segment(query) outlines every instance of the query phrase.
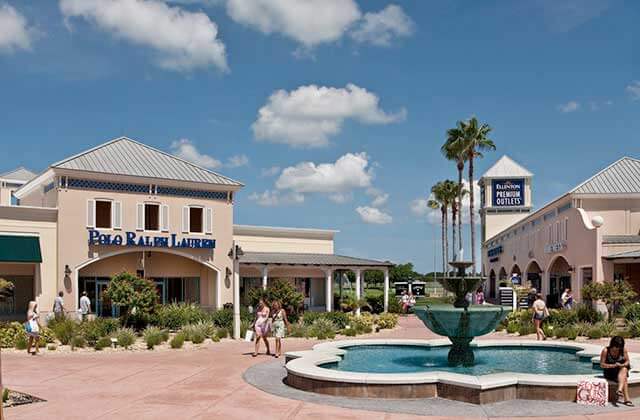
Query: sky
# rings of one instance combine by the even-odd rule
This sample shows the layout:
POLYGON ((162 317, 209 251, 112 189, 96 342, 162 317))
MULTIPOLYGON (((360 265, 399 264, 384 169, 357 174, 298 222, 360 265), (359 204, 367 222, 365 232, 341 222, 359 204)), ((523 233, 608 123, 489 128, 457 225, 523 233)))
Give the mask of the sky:
POLYGON ((457 179, 455 166, 439 154, 447 129, 472 116, 490 125, 497 149, 476 162, 477 178, 505 153, 534 173, 533 201, 539 207, 624 155, 640 158, 640 5, 631 0, 489 0, 485 1, 279 0, 68 0, 54 1, 0 0, 0 173, 22 165, 38 173, 54 162, 122 135, 172 153, 247 184, 236 200, 234 222, 244 224, 337 229, 336 253, 414 264, 419 271, 433 271, 434 258, 439 269, 439 216, 423 207, 432 185, 445 178, 457 179))

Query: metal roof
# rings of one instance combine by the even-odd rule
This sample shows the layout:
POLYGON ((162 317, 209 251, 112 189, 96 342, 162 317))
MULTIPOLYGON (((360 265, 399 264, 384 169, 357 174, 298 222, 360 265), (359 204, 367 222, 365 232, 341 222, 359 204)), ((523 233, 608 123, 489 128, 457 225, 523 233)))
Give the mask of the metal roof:
POLYGON ((610 255, 603 258, 608 259, 627 259, 640 258, 640 249, 636 250, 628 251, 610 255))
POLYGON ((118 175, 133 176, 212 184, 240 187, 244 184, 167 153, 125 137, 120 137, 76 155, 51 165, 52 168, 85 171, 118 175))
POLYGON ((240 263, 249 264, 265 264, 288 265, 305 265, 328 266, 373 266, 388 267, 393 266, 393 263, 386 261, 380 261, 330 254, 304 253, 281 253, 259 252, 245 252, 240 258, 240 263))
POLYGON ((0 174, 0 179, 20 181, 24 183, 29 181, 37 176, 36 174, 23 167, 19 167, 11 171, 0 174))
POLYGON ((603 244, 629 244, 640 243, 640 235, 603 235, 603 244))
POLYGON ((534 176, 532 173, 506 155, 503 155, 500 159, 483 174, 481 178, 492 178, 515 177, 522 177, 526 178, 534 176))
POLYGON ((640 160, 635 159, 628 157, 623 157, 574 188, 570 193, 579 194, 623 194, 640 193, 640 160))

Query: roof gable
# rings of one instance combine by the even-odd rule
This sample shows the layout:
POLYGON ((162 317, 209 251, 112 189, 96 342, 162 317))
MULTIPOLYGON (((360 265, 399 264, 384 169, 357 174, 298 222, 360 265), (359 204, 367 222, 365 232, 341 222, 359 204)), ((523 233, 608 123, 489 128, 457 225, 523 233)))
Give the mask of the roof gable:
POLYGON ((580 184, 571 191, 571 193, 578 194, 629 194, 640 193, 640 160, 627 157, 623 157, 580 184))
POLYGON ((529 171, 506 155, 503 155, 500 159, 483 174, 482 178, 492 178, 515 177, 521 177, 528 178, 534 175, 529 171))
POLYGON ((8 179, 12 180, 21 181, 25 183, 36 177, 36 174, 23 167, 20 167, 8 172, 0 174, 0 178, 4 179, 8 179))
POLYGON ((51 165, 52 168, 74 170, 131 176, 223 185, 240 187, 244 184, 162 151, 130 139, 126 137, 120 137, 51 165))

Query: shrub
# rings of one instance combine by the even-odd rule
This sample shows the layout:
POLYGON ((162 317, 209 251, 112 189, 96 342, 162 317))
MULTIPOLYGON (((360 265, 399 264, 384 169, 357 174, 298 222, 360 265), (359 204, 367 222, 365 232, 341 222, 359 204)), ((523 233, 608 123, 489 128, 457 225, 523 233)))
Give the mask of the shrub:
POLYGON ((26 333, 24 330, 24 326, 19 322, 13 322, 6 324, 2 324, 0 327, 0 346, 4 348, 15 347, 15 340, 19 337, 23 336, 26 337, 26 333))
POLYGON ((136 340, 136 335, 134 330, 130 328, 119 328, 113 335, 118 341, 118 345, 122 347, 127 348, 134 344, 136 340))
POLYGON ((290 329, 290 336, 293 337, 308 337, 308 327, 306 326, 302 323, 294 323, 296 324, 291 324, 290 329))
POLYGON ((377 290, 375 291, 367 291, 365 294, 365 298, 366 302, 372 313, 377 314, 381 314, 384 310, 384 294, 377 290))
POLYGON ((521 325, 517 322, 509 322, 506 329, 507 331, 507 333, 512 334, 516 333, 519 329, 519 325, 521 325))
POLYGON ((594 325, 586 322, 580 322, 576 324, 575 323, 574 327, 578 336, 587 336, 587 333, 589 329, 594 325))
POLYGON ((356 330, 352 328, 346 328, 342 330, 341 329, 340 333, 346 336, 348 336, 352 337, 357 335, 356 330))
MULTIPOLYGON (((543 323, 542 326, 543 333, 548 337, 553 337, 554 335, 554 329, 555 329, 551 324, 547 323, 543 323)), ((534 328, 535 330, 535 325, 534 328)))
POLYGON ((628 324, 627 328, 632 337, 640 337, 640 321, 635 321, 628 324))
POLYGON ((46 347, 48 351, 53 351, 57 350, 57 345, 53 343, 51 343, 47 344, 47 347, 46 347))
POLYGON ((604 302, 607 307, 608 315, 608 319, 612 319, 614 307, 618 305, 628 305, 637 295, 631 285, 625 281, 606 281, 602 283, 596 282, 589 283, 582 288, 582 294, 583 298, 593 300, 600 300, 604 302))
POLYGON ((28 339, 25 334, 24 336, 20 336, 16 337, 14 345, 17 350, 26 350, 28 346, 28 339))
POLYGON ((324 313, 323 314, 323 318, 327 319, 334 323, 337 329, 342 329, 348 324, 349 320, 348 315, 343 312, 339 312, 333 311, 324 313))
POLYGON ((200 344, 204 342, 205 338, 206 338, 201 329, 196 329, 193 333, 191 337, 191 342, 194 344, 200 344))
POLYGON ((170 345, 172 349, 178 349, 182 347, 184 343, 185 339, 185 337, 184 333, 180 332, 179 331, 170 341, 170 345))
POLYGON ((528 322, 526 323, 522 323, 520 324, 518 329, 518 333, 520 336, 524 336, 535 333, 535 327, 532 323, 528 322))
POLYGON ((109 336, 117 331, 120 327, 120 323, 118 319, 112 318, 103 318, 99 317, 92 320, 81 323, 79 329, 81 334, 89 345, 95 345, 100 338, 109 336))
POLYGON ((324 317, 324 314, 320 312, 316 312, 308 311, 302 315, 302 321, 304 325, 309 326, 313 324, 317 319, 320 319, 324 317))
POLYGON ((250 321, 243 320, 241 321, 240 330, 240 335, 241 337, 245 337, 246 333, 247 330, 250 329, 251 323, 250 321))
POLYGON ((203 334, 205 338, 210 338, 216 334, 218 330, 212 321, 202 321, 195 324, 195 329, 203 334))
POLYGON ((389 313, 383 313, 378 316, 377 323, 378 327, 382 329, 389 329, 393 328, 397 325, 398 319, 398 315, 389 313))
POLYGON ((632 304, 627 304, 622 307, 621 311, 621 315, 628 321, 632 322, 640 320, 640 303, 634 303, 632 304))
POLYGON ((355 329, 357 334, 367 333, 371 333, 373 330, 373 326, 374 322, 373 317, 370 313, 363 313, 359 316, 352 314, 348 314, 349 323, 350 327, 355 329))
POLYGON ((394 294, 395 293, 390 291, 389 294, 389 301, 388 312, 393 313, 399 314, 403 312, 402 307, 399 300, 394 294))
POLYGON ((211 341, 214 342, 219 342, 220 340, 220 338, 218 336, 214 335, 211 337, 211 341))
POLYGON ((576 328, 572 327, 565 327, 567 328, 567 332, 566 337, 570 340, 575 340, 577 337, 578 336, 576 328))
POLYGON ((578 316, 576 310, 560 309, 551 309, 549 315, 548 322, 549 322, 556 326, 561 327, 574 324, 578 322, 578 316))
POLYGON ((164 329, 177 330, 188 324, 194 324, 206 320, 210 316, 199 306, 194 304, 184 303, 173 303, 166 305, 161 305, 157 307, 152 317, 152 323, 157 326, 164 329))
POLYGON ((191 325, 191 324, 183 327, 180 331, 184 335, 185 341, 190 341, 192 340, 192 336, 197 333, 198 329, 199 328, 195 325, 191 325))
POLYGON ((558 326, 560 327, 555 327, 553 330, 553 336, 557 338, 564 338, 567 336, 568 332, 568 327, 564 326, 558 326))
POLYGON ((574 310, 576 311, 577 317, 579 322, 584 322, 592 324, 605 320, 603 314, 598 311, 591 305, 582 303, 577 305, 574 310))
POLYGON ((164 340, 164 332, 160 328, 153 326, 148 326, 143 332, 143 337, 148 349, 152 349, 156 346, 161 344, 164 340))
POLYGON ((105 297, 110 300, 112 304, 120 309, 123 325, 147 323, 157 304, 158 296, 155 284, 151 280, 138 278, 137 276, 124 272, 113 277, 110 282, 105 293, 105 297))
POLYGON ((596 324, 596 325, 600 330, 602 332, 602 336, 605 337, 611 337, 616 335, 618 331, 614 321, 604 321, 602 322, 596 324))
POLYGON ((107 348, 111 346, 111 341, 110 337, 102 337, 98 339, 94 345, 94 349, 98 351, 103 350, 101 349, 107 348))
POLYGON ((234 316, 233 313, 233 309, 223 309, 212 312, 209 316, 209 319, 213 322, 216 327, 231 329, 233 328, 233 320, 234 316))
POLYGON ((63 346, 69 344, 73 337, 77 335, 79 328, 79 324, 71 319, 66 318, 50 324, 52 329, 55 336, 60 342, 63 346))
POLYGON ((629 329, 625 329, 618 332, 618 335, 626 339, 633 338, 633 336, 630 330, 629 329))
POLYGON ((86 344, 85 338, 79 335, 76 335, 71 338, 70 343, 72 349, 80 348, 84 348, 86 344))
POLYGON ((304 295, 298 291, 291 283, 283 280, 277 280, 268 285, 267 289, 257 288, 251 289, 248 294, 251 304, 255 307, 260 299, 262 299, 269 304, 277 299, 281 303, 282 307, 289 312, 295 312, 302 304, 304 300, 304 295))
POLYGON ((218 340, 226 338, 229 336, 229 331, 225 328, 218 328, 215 333, 211 338, 217 338, 218 340))
POLYGON ((40 329, 39 340, 39 345, 44 347, 46 344, 55 342, 55 335, 53 331, 49 328, 47 327, 43 327, 40 329))
POLYGON ((603 333, 601 329, 597 326, 592 326, 587 332, 587 337, 590 339, 599 339, 603 337, 603 333))
POLYGON ((335 338, 336 327, 334 323, 327 319, 320 318, 315 320, 309 328, 308 334, 312 337, 316 337, 321 340, 329 338, 335 338))

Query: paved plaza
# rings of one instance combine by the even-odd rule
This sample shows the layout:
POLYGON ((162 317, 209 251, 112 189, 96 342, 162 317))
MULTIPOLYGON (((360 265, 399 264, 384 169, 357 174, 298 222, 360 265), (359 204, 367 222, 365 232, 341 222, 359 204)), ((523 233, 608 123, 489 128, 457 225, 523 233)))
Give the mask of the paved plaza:
MULTIPOLYGON (((44 398, 46 402, 7 409, 5 413, 8 419, 212 419, 220 418, 231 419, 353 419, 478 418, 504 417, 515 404, 496 406, 493 413, 470 405, 468 412, 461 404, 449 405, 445 400, 425 401, 424 413, 435 414, 439 416, 423 416, 366 410, 322 403, 321 399, 293 399, 276 395, 281 384, 278 376, 274 376, 273 390, 263 391, 245 381, 245 375, 258 368, 257 364, 266 363, 273 367, 276 360, 265 356, 250 358, 252 344, 241 341, 224 340, 192 351, 168 351, 59 354, 51 353, 33 357, 23 354, 3 353, 3 377, 7 387, 44 398)), ((379 338, 413 338, 426 339, 436 337, 414 317, 401 318, 399 328, 368 336, 379 338)), ((607 413, 593 414, 579 414, 585 411, 576 405, 572 415, 560 417, 566 419, 640 419, 640 407, 633 410, 609 408, 607 413)), ((555 407, 547 403, 522 404, 521 414, 536 413, 543 415, 555 407)), ((286 350, 308 350, 317 341, 301 339, 286 339, 286 350)), ((629 339, 629 351, 640 352, 640 342, 629 339)), ((501 332, 485 337, 491 339, 506 337, 501 332)), ((360 407, 356 400, 352 407, 360 407)))

